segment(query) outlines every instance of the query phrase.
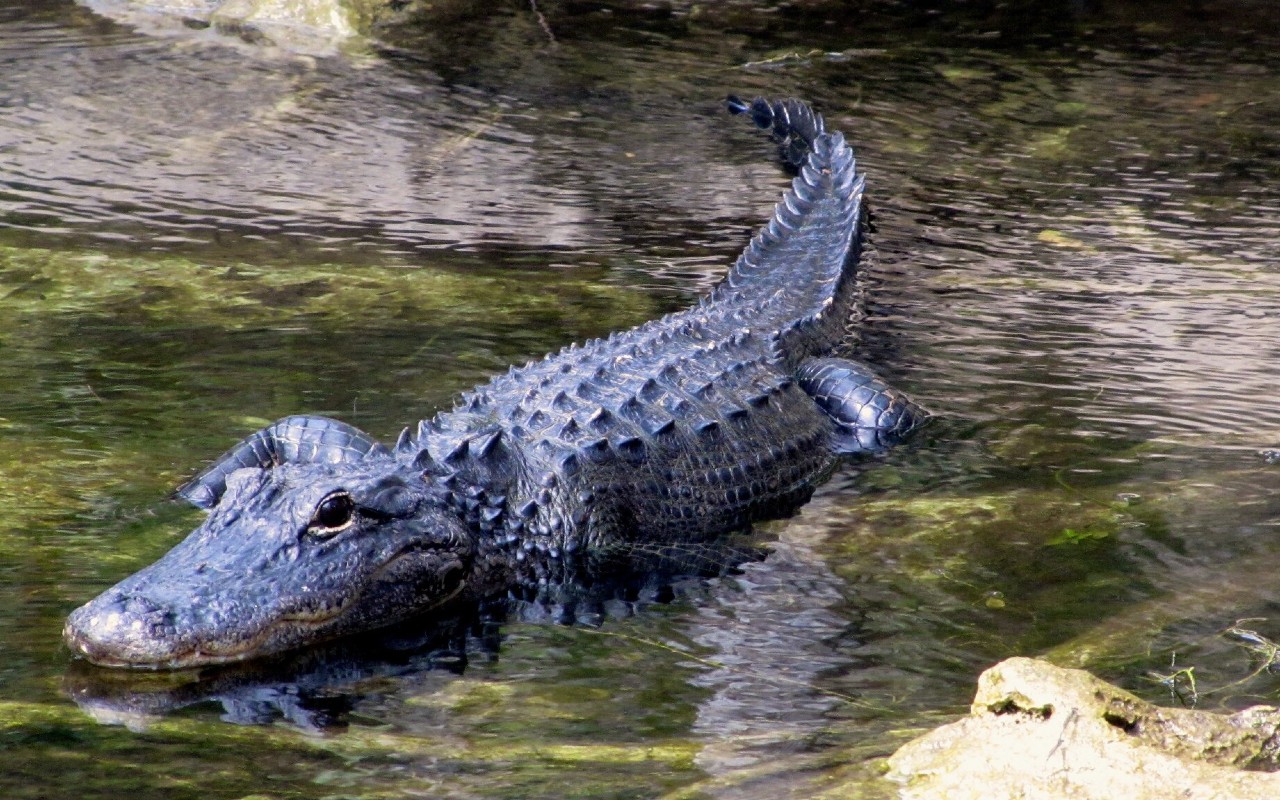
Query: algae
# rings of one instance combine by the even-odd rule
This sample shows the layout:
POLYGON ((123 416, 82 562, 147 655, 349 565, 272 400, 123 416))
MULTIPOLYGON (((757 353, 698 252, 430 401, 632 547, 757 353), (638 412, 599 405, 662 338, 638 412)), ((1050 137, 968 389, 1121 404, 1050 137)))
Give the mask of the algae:
MULTIPOLYGON (((350 230, 349 219, 429 216, 422 205, 362 208, 372 191, 328 203, 341 181, 293 184, 312 215, 281 203, 271 232, 250 231, 253 204, 171 203, 164 211, 199 231, 181 244, 154 235, 145 202, 95 218, 71 200, 139 181, 136 160, 97 182, 82 169, 60 184, 26 161, 27 128, 4 148, 27 185, 5 190, 4 241, 31 244, 0 256, 4 401, 0 406, 1 677, 10 701, 5 796, 275 797, 532 796, 885 796, 878 758, 958 705, 979 668, 1014 651, 1106 668, 1148 699, 1168 694, 1152 677, 1193 676, 1204 703, 1276 692, 1273 674, 1215 693, 1260 666, 1266 654, 1219 643, 1217 634, 1238 617, 1268 611, 1277 505, 1255 454, 1271 442, 1270 376, 1251 385, 1242 350, 1265 355, 1274 299, 1275 48, 1231 31, 1228 10, 1190 24, 1178 9, 1157 25, 1142 4, 1110 4, 1100 17, 1063 4, 954 9, 930 18, 844 4, 540 4, 556 45, 523 3, 410 2, 374 58, 353 61, 356 80, 323 59, 245 73, 197 48, 137 50, 137 37, 78 15, 75 24, 108 44, 45 47, 47 30, 11 49, 67 82, 41 94, 13 70, 18 125, 26 91, 57 106, 69 130, 116 136, 122 146, 169 154, 168 168, 217 149, 227 182, 241 181, 237 146, 287 147, 295 133, 340 114, 342 135, 370 136, 399 123, 378 145, 408 141, 406 179, 436 178, 485 140, 516 141, 546 164, 506 183, 510 195, 569 195, 599 238, 553 248, 517 214, 510 253, 481 233, 447 252, 404 256, 404 239, 350 230), (865 355, 933 406, 971 421, 975 431, 867 466, 857 483, 838 477, 781 535, 820 533, 825 561, 840 575, 847 630, 821 643, 831 660, 813 687, 824 701, 847 697, 794 739, 727 741, 768 756, 752 764, 717 762, 711 737, 694 721, 708 694, 693 684, 712 660, 687 640, 688 608, 623 624, 631 639, 513 624, 495 663, 471 663, 464 674, 417 673, 362 683, 346 732, 303 733, 286 725, 234 728, 207 704, 150 722, 142 733, 100 727, 71 708, 51 685, 65 660, 55 641, 66 609, 173 544, 196 516, 161 500, 170 488, 244 432, 294 410, 341 415, 386 437, 509 363, 658 315, 706 286, 765 212, 781 181, 744 134, 705 144, 723 91, 810 96, 858 144, 877 221, 865 355), (210 65, 159 103, 130 102, 197 57, 210 65), (243 115, 193 89, 197 81, 267 98, 243 115), (129 91, 98 92, 123 64, 150 60, 155 68, 126 72, 129 91), (438 109, 476 119, 436 131, 438 109), (149 111, 154 131, 118 123, 149 111), (181 247, 185 256, 133 252, 139 247, 181 247)), ((745 679, 775 666, 746 648, 735 665, 745 679)), ((487 194, 484 213, 507 212, 506 198, 487 194)), ((1271 622, 1249 628, 1274 641, 1271 622)))
POLYGON ((163 791, 167 796, 183 800, 209 797, 211 792, 226 797, 248 796, 266 784, 273 786, 272 796, 279 798, 314 797, 310 773, 339 763, 336 758, 295 735, 186 720, 168 722, 144 737, 120 728, 103 727, 64 704, 0 701, 0 753, 5 754, 6 768, 0 778, 0 792, 11 798, 77 797, 92 798, 121 797, 141 791, 163 791), (254 752, 252 761, 245 761, 245 752, 254 752))
POLYGON ((377 323, 388 316, 438 320, 444 325, 457 325, 480 317, 499 325, 511 320, 536 329, 558 323, 563 333, 600 329, 594 315, 607 314, 611 320, 643 320, 656 313, 651 299, 586 275, 576 281, 554 272, 496 273, 482 269, 463 271, 456 255, 449 270, 392 264, 354 269, 345 264, 294 265, 288 268, 204 263, 181 257, 133 257, 33 249, 0 248, 0 295, 9 313, 0 322, 11 327, 53 314, 112 315, 122 324, 132 324, 151 332, 171 328, 216 326, 227 331, 262 325, 287 325, 290 318, 326 326, 377 323))

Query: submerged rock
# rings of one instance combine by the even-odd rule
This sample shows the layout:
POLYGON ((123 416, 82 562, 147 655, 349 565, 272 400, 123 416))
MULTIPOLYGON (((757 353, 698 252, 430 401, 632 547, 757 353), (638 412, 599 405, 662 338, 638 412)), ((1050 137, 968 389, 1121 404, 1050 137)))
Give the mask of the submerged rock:
POLYGON ((1245 800, 1280 797, 1280 775, 1240 768, 1271 769, 1280 766, 1280 708, 1257 706, 1229 716, 1205 711, 1164 708, 1152 705, 1081 670, 1066 669, 1030 658, 1011 658, 983 672, 969 717, 925 734, 899 749, 889 760, 888 778, 900 785, 901 798, 1058 800, 1063 799, 1226 798, 1245 800))

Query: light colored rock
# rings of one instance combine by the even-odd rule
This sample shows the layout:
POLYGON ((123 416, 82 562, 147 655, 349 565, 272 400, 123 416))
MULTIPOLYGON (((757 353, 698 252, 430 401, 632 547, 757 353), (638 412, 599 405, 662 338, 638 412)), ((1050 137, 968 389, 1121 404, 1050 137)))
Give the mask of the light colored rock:
POLYGON ((79 0, 93 11, 152 35, 194 34, 203 28, 247 42, 277 46, 285 50, 310 55, 327 55, 337 52, 342 45, 359 37, 362 21, 367 23, 374 9, 384 5, 383 0, 79 0))
POLYGON ((1229 716, 1202 711, 1156 707, 1081 670, 1065 669, 1034 659, 1010 658, 983 673, 969 717, 937 729, 903 746, 889 760, 888 778, 899 784, 903 800, 1005 800, 1132 800, 1182 798, 1189 800, 1272 800, 1280 796, 1280 774, 1241 770, 1242 766, 1275 767, 1280 746, 1280 709, 1258 706, 1229 716))
POLYGON ((350 12, 340 0, 226 0, 219 4, 210 16, 210 21, 219 25, 245 25, 269 31, 275 27, 298 28, 314 31, 335 39, 342 39, 356 34, 356 29, 350 12))

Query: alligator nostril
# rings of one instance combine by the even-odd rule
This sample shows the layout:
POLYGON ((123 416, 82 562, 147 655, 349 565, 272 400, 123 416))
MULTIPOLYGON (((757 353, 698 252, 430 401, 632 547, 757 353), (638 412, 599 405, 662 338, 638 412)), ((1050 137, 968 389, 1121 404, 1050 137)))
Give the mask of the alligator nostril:
POLYGON ((86 654, 116 651, 153 635, 158 630, 173 627, 173 616, 171 612, 143 595, 114 591, 110 591, 74 611, 67 619, 64 635, 70 647, 86 654))
POLYGON ((123 611, 127 614, 141 617, 152 616, 163 612, 163 608, 158 605, 146 597, 141 595, 128 595, 123 597, 123 601, 121 604, 123 611))

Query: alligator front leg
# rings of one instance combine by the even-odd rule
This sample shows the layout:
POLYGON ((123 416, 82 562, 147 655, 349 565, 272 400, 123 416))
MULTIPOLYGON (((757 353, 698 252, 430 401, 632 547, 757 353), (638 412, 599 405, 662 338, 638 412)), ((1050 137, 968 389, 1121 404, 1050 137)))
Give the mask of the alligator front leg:
POLYGON ((797 370, 796 377, 799 385, 836 424, 836 432, 832 440, 833 449, 843 454, 882 451, 898 443, 906 434, 926 421, 930 415, 902 393, 894 389, 866 366, 853 360, 840 358, 815 358, 803 362, 797 370))

